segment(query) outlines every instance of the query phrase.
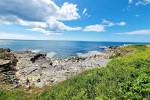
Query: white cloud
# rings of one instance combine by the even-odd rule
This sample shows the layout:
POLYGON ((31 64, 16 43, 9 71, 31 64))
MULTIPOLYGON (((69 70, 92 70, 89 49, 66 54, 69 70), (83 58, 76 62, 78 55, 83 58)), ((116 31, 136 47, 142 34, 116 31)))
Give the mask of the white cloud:
POLYGON ((102 24, 98 24, 86 26, 83 30, 83 31, 87 31, 87 32, 91 31, 96 32, 104 32, 106 27, 119 26, 125 26, 126 24, 126 23, 122 21, 123 22, 116 23, 109 21, 105 19, 103 19, 101 23, 102 24))
POLYGON ((23 20, 32 21, 45 21, 49 18, 50 14, 52 16, 54 16, 59 8, 53 1, 47 0, 29 0, 31 1, 23 0, 0 0, 0 7, 1 11, 0 12, 2 17, 2 15, 9 16, 16 16, 21 19, 23 20))
POLYGON ((133 1, 134 0, 129 0, 130 5, 133 1))
POLYGON ((85 7, 82 14, 86 15, 87 13, 86 14, 87 10, 85 7))
POLYGON ((135 3, 136 6, 142 5, 145 5, 150 4, 150 0, 142 0, 135 3))
POLYGON ((136 31, 126 32, 118 33, 115 34, 122 34, 133 35, 137 35, 150 34, 150 30, 138 30, 136 31))
POLYGON ((104 26, 110 26, 108 27, 113 26, 116 24, 114 22, 108 21, 104 19, 103 18, 102 23, 104 26))
POLYGON ((82 14, 86 16, 90 17, 92 16, 87 13, 87 9, 85 7, 82 13, 82 14))
POLYGON ((129 0, 129 4, 133 4, 137 6, 141 5, 145 5, 150 4, 150 0, 129 0))
POLYGON ((52 0, 29 0, 31 1, 23 0, 0 0, 0 23, 3 24, 17 24, 25 26, 28 26, 34 29, 34 28, 37 29, 46 30, 44 31, 39 31, 45 33, 45 31, 51 33, 63 32, 65 30, 79 30, 79 27, 72 27, 65 25, 60 21, 66 21, 75 20, 79 18, 80 18, 80 16, 77 11, 78 11, 77 5, 75 4, 65 2, 62 6, 62 7, 57 6, 52 0))
POLYGON ((82 30, 88 32, 90 31, 99 32, 104 32, 105 30, 104 26, 99 24, 95 24, 97 25, 91 25, 87 26, 82 30))
POLYGON ((109 27, 114 26, 118 26, 116 25, 121 26, 125 26, 126 24, 126 22, 122 22, 124 21, 118 23, 112 22, 105 19, 103 19, 102 22, 103 25, 109 27))
POLYGON ((78 10, 76 3, 75 5, 73 4, 71 4, 67 3, 66 1, 60 9, 59 7, 59 11, 58 9, 57 14, 52 18, 56 18, 58 20, 75 20, 81 17, 80 16, 77 12, 78 10))
POLYGON ((53 19, 54 20, 50 19, 52 20, 49 20, 45 26, 46 27, 41 27, 29 29, 28 30, 41 32, 47 35, 56 34, 61 34, 64 30, 75 31, 83 29, 80 27, 73 27, 67 26, 63 23, 53 19))
POLYGON ((125 22, 116 23, 120 26, 125 26, 126 24, 126 22, 125 22))
POLYGON ((85 7, 82 13, 83 15, 88 16, 87 9, 85 7))
POLYGON ((126 22, 122 22, 124 21, 118 23, 112 22, 105 19, 103 19, 102 22, 103 25, 108 27, 115 26, 125 26, 126 24, 126 22))
POLYGON ((31 28, 33 29, 28 29, 28 30, 41 32, 45 34, 45 35, 58 34, 62 34, 62 30, 61 32, 57 31, 59 32, 55 31, 48 31, 42 28, 31 28))
POLYGON ((53 2, 55 1, 47 0, 29 0, 31 1, 23 0, 0 0, 0 6, 1 12, 0 10, 1 15, 8 15, 6 16, 12 15, 16 16, 21 19, 31 21, 47 21, 47 19, 51 18, 55 18, 55 16, 57 20, 75 20, 79 18, 80 18, 80 16, 77 11, 78 11, 77 6, 76 4, 70 4, 66 2, 61 6, 63 7, 59 7, 53 2))

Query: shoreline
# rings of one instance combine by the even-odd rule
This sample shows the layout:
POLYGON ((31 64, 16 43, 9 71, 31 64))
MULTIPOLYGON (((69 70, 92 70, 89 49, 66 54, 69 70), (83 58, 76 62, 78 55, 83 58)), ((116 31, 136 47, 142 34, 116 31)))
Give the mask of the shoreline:
POLYGON ((95 68, 101 68, 106 66, 111 59, 112 58, 110 57, 115 55, 114 52, 117 48, 120 48, 117 46, 111 46, 107 48, 106 52, 101 53, 98 55, 91 56, 87 57, 73 57, 66 59, 55 59, 46 57, 46 54, 37 53, 30 51, 12 51, 9 49, 0 49, 1 56, 3 52, 5 57, 5 55, 9 55, 10 56, 5 58, 7 59, 4 59, 0 58, 0 72, 2 72, 2 78, 0 78, 0 81, 4 83, 7 83, 14 84, 14 87, 22 86, 29 87, 33 85, 37 87, 41 88, 49 84, 54 84, 65 80, 83 71, 95 68))

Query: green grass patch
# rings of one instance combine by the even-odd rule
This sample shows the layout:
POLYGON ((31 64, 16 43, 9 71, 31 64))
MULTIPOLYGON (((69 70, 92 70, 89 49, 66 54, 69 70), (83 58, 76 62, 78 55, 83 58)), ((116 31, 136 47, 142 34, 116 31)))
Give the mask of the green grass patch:
POLYGON ((26 93, 23 91, 18 90, 14 90, 10 91, 12 90, 8 91, 5 91, 1 89, 0 90, 0 100, 25 100, 26 96, 27 98, 27 93, 26 93))

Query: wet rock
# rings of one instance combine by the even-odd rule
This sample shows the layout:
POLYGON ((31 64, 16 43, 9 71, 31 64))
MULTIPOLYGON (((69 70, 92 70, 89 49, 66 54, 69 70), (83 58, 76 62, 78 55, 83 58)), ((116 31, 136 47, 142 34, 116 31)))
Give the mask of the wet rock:
POLYGON ((38 54, 36 55, 32 58, 29 60, 32 61, 33 64, 37 59, 41 58, 45 58, 47 56, 43 54, 38 54))

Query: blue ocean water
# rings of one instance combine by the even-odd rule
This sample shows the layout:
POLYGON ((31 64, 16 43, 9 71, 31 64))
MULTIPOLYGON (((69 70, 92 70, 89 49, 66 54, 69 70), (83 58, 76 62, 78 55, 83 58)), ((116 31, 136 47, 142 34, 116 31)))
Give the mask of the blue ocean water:
POLYGON ((15 51, 18 50, 27 50, 38 51, 42 53, 54 53, 53 58, 67 58, 73 56, 77 56, 77 53, 86 53, 90 51, 95 51, 102 52, 106 51, 100 47, 107 46, 121 46, 127 44, 144 44, 142 43, 125 42, 93 42, 77 41, 63 41, 47 40, 0 40, 0 48, 10 48, 10 49, 15 51))

